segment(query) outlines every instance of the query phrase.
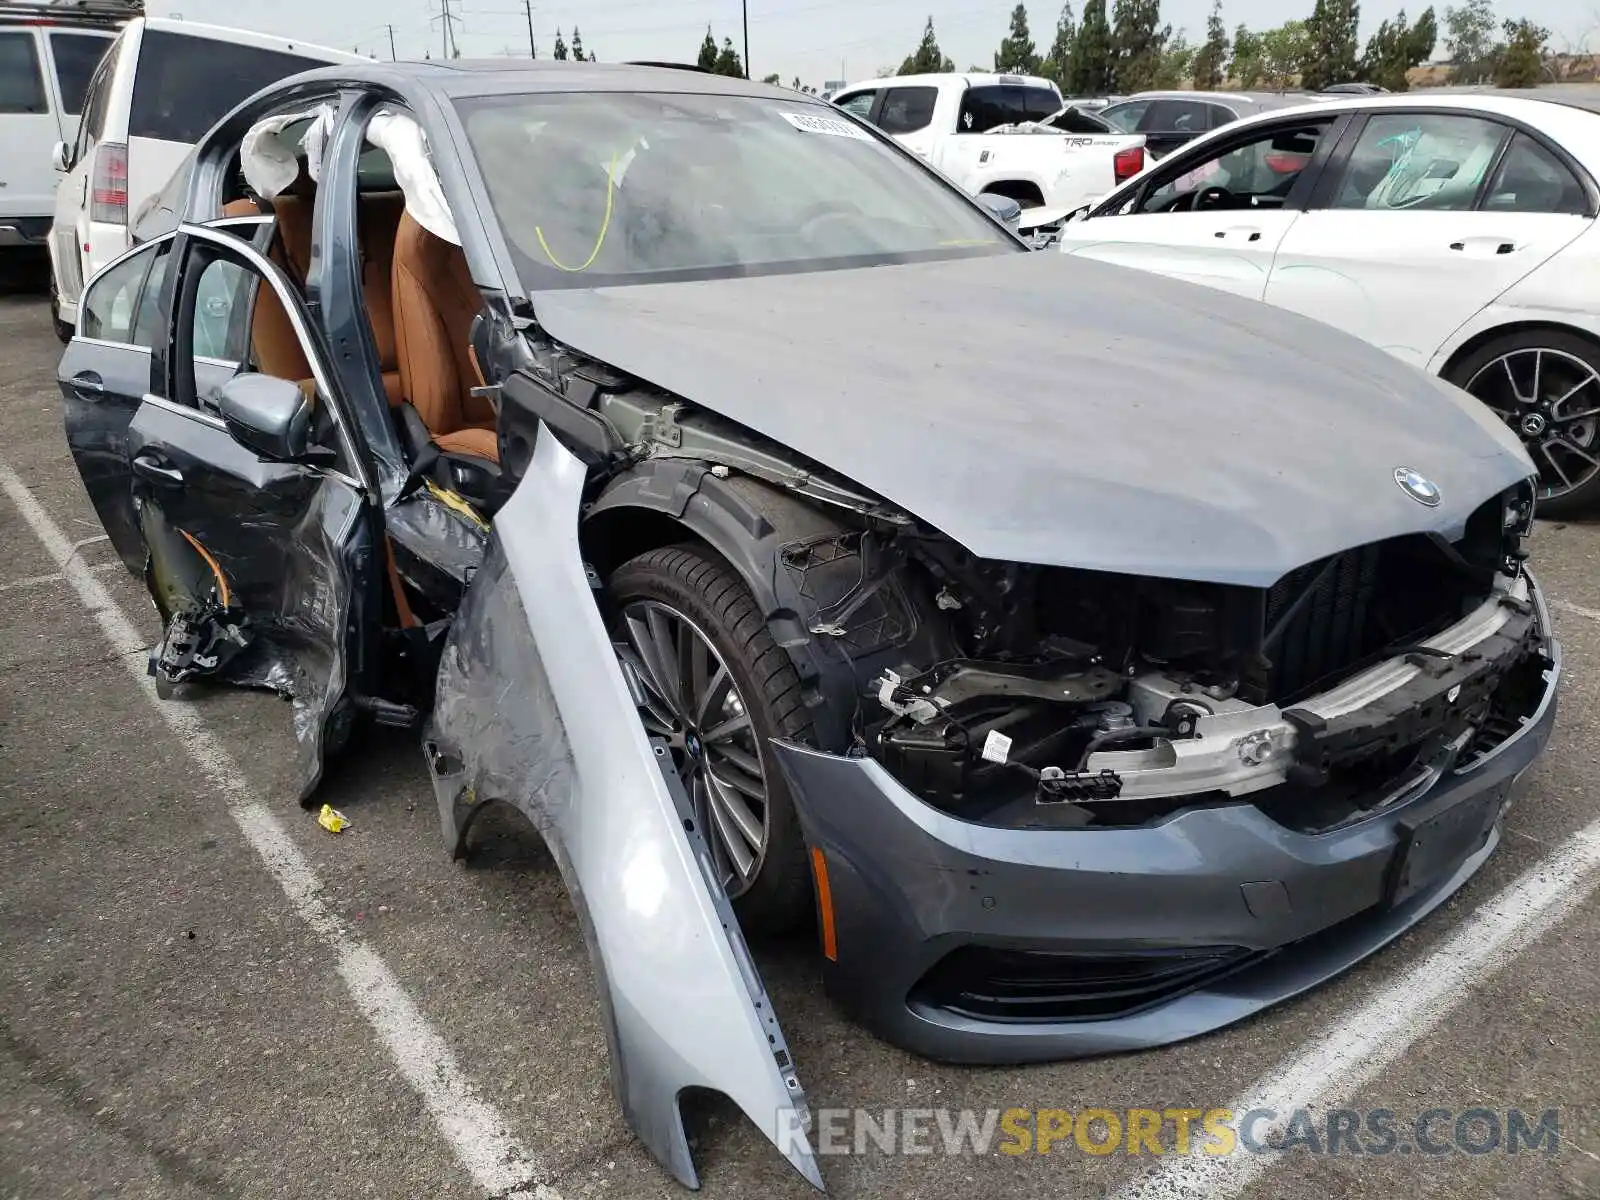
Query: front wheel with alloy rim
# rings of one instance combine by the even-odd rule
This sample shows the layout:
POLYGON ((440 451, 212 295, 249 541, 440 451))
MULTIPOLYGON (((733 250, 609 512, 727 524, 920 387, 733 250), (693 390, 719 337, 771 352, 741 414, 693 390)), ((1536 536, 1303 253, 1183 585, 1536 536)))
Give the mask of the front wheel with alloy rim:
POLYGON ((1541 516, 1565 518, 1593 512, 1600 507, 1600 349, 1581 338, 1564 332, 1535 330, 1494 338, 1450 367, 1444 376, 1484 403, 1520 438, 1539 471, 1538 510, 1541 516))
POLYGON ((613 642, 648 735, 666 742, 724 886, 746 932, 782 933, 803 922, 812 900, 804 844, 786 782, 771 755, 770 740, 775 737, 808 741, 814 736, 793 663, 773 639, 748 589, 719 558, 695 545, 653 550, 624 564, 609 579, 613 642))

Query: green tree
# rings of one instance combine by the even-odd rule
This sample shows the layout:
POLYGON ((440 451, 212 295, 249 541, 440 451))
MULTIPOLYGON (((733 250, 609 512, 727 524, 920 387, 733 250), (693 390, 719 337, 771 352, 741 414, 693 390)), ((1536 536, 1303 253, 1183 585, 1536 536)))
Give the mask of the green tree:
POLYGON ((1481 83, 1492 77, 1502 49, 1495 36, 1500 27, 1494 12, 1492 0, 1467 0, 1461 8, 1449 7, 1445 9, 1445 51, 1453 67, 1452 83, 1481 83))
POLYGON ((1067 92, 1076 96, 1106 95, 1112 91, 1115 66, 1112 33, 1107 17, 1106 0, 1085 0, 1082 20, 1072 47, 1067 92))
POLYGON ((568 60, 569 57, 567 45, 563 39, 561 32, 558 27, 556 33, 553 54, 554 59, 564 61, 568 60))
POLYGON ((1331 84, 1353 81, 1357 75, 1359 4, 1354 0, 1317 0, 1312 15, 1304 24, 1306 39, 1304 55, 1299 64, 1301 87, 1317 92, 1331 84))
POLYGON ((1217 90, 1222 86, 1225 76, 1225 68, 1229 52, 1229 40, 1222 18, 1221 0, 1214 0, 1213 8, 1207 21, 1206 40, 1194 54, 1192 68, 1193 86, 1198 90, 1217 90))
POLYGON ((1227 74, 1235 86, 1246 90, 1254 88, 1260 83, 1265 69, 1263 44, 1261 35, 1240 24, 1235 31, 1227 74))
POLYGON ((579 61, 586 61, 586 56, 582 46, 581 34, 578 27, 575 24, 570 49, 572 59, 579 61))
POLYGON ((1360 65, 1361 78, 1393 92, 1408 91, 1407 71, 1428 59, 1437 39, 1437 26, 1431 6, 1413 26, 1408 27, 1403 8, 1393 19, 1383 21, 1368 43, 1360 65))
POLYGON ((588 62, 597 62, 597 55, 595 51, 590 51, 588 55, 588 62))
POLYGON ((716 74, 733 77, 744 77, 745 72, 740 57, 734 47, 731 38, 725 38, 722 48, 717 54, 713 70, 716 74))
POLYGON ((1166 44, 1171 34, 1170 26, 1159 26, 1160 11, 1159 0, 1115 0, 1112 40, 1114 51, 1113 79, 1116 90, 1127 93, 1149 90, 1154 87, 1161 68, 1166 44))
POLYGON ((717 47, 708 23, 705 37, 700 47, 696 65, 702 70, 714 72, 716 68, 718 54, 717 47))
POLYGON ((802 83, 799 77, 795 75, 790 88, 797 91, 802 90, 802 83))
POLYGON ((1524 18, 1516 21, 1506 20, 1503 27, 1506 39, 1505 47, 1496 66, 1494 80, 1496 86, 1502 88, 1537 87, 1544 79, 1545 50, 1550 34, 1548 30, 1535 24, 1531 20, 1524 18))
POLYGON ((998 72, 1027 74, 1032 75, 1038 73, 1040 62, 1029 28, 1025 6, 1019 2, 1012 11, 1008 36, 1004 38, 994 56, 994 70, 998 72))
POLYGON ((762 78, 762 83, 776 86, 781 84, 781 76, 777 73, 772 73, 762 78))
POLYGON ((1073 10, 1070 3, 1065 3, 1059 14, 1052 43, 1038 68, 1041 75, 1052 80, 1065 92, 1068 86, 1072 48, 1076 33, 1073 10))
POLYGON ((955 72, 954 61, 943 54, 936 39, 931 15, 926 22, 924 32, 916 50, 902 62, 897 73, 902 75, 955 72))
POLYGON ((1180 30, 1168 40, 1162 53, 1156 77, 1155 86, 1162 89, 1171 90, 1181 88, 1191 77, 1197 52, 1196 48, 1190 45, 1184 32, 1180 30))
POLYGON ((1260 35, 1261 53, 1261 84, 1272 89, 1283 90, 1294 86, 1300 67, 1307 59, 1309 40, 1305 23, 1300 21, 1288 21, 1278 28, 1266 31, 1260 35))

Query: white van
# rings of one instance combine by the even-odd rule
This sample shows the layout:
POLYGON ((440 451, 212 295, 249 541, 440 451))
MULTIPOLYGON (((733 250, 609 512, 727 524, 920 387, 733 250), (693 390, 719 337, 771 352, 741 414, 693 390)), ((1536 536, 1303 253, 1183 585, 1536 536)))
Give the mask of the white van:
POLYGON ((138 0, 83 0, 70 6, 53 3, 0 1, 0 251, 5 253, 9 269, 16 248, 45 248, 52 220, 58 176, 52 172, 52 148, 57 142, 75 140, 90 77, 120 27, 139 12, 138 0))
POLYGON ((55 167, 66 174, 56 194, 54 224, 50 241, 53 274, 52 305, 58 336, 70 338, 83 281, 130 248, 129 218, 167 182, 192 147, 209 128, 250 95, 283 78, 333 63, 366 61, 356 54, 268 35, 168 18, 142 18, 128 23, 93 73, 77 138, 56 148, 55 167))

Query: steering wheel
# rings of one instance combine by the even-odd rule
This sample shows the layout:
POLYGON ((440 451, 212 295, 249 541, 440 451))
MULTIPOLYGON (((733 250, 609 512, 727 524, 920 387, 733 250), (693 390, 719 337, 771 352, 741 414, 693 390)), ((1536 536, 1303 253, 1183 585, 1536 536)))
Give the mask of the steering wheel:
POLYGON ((821 220, 832 217, 859 217, 863 215, 858 206, 841 201, 824 200, 813 203, 801 211, 797 218, 797 229, 803 236, 809 236, 810 227, 821 220))
POLYGON ((1224 202, 1229 202, 1228 207, 1235 198, 1234 194, 1226 188, 1219 185, 1208 185, 1191 192, 1187 211, 1195 212, 1214 207, 1222 207, 1224 202))

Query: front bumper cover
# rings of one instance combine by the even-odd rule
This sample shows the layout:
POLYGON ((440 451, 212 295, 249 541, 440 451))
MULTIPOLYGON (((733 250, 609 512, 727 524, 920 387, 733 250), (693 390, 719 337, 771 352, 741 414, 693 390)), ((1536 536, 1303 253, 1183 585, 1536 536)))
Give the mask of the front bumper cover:
POLYGON ((1303 834, 1278 823, 1247 801, 1189 809, 1144 827, 1073 830, 1011 829, 963 822, 919 800, 872 759, 838 757, 780 742, 778 757, 793 786, 808 841, 825 854, 834 914, 837 958, 823 964, 828 990, 851 1015, 897 1045, 942 1061, 1003 1063, 1058 1059, 1149 1047, 1185 1039, 1228 1025, 1327 980, 1388 943, 1457 891, 1494 851, 1512 785, 1545 747, 1553 727, 1561 660, 1541 595, 1530 579, 1529 592, 1543 640, 1542 694, 1527 721, 1495 748, 1365 819, 1328 831, 1303 834), (916 985, 954 951, 975 946, 994 951, 1087 956, 1236 949, 1239 969, 1212 973, 1170 999, 1099 1020, 999 1020, 928 1001, 916 985), (1470 840, 1444 861, 1430 861, 1424 878, 1407 877, 1404 849, 1419 822, 1473 805, 1487 815, 1486 836, 1470 840))

